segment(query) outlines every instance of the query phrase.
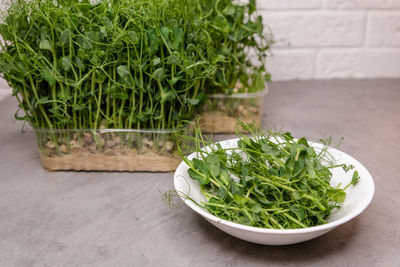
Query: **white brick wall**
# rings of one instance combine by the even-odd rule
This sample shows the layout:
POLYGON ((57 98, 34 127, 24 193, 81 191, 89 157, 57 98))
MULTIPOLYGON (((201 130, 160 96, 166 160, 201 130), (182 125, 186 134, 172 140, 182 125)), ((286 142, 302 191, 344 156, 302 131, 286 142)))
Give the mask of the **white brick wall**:
POLYGON ((368 14, 367 29, 367 45, 371 47, 400 47, 400 10, 397 12, 371 12, 368 14))
POLYGON ((296 48, 335 47, 358 47, 364 43, 365 29, 364 31, 365 23, 364 14, 357 12, 328 12, 324 11, 312 12, 303 11, 299 12, 295 11, 289 12, 268 12, 265 18, 268 25, 272 30, 276 39, 282 41, 277 43, 275 47, 285 48, 288 42, 291 47, 296 48))
POLYGON ((363 78, 386 77, 400 77, 400 49, 360 49, 356 51, 355 49, 324 49, 318 53, 316 61, 316 70, 314 78, 320 79, 333 78, 363 78))
POLYGON ((347 78, 400 78, 400 0, 258 0, 265 24, 271 28, 277 42, 274 46, 273 55, 268 64, 273 80, 314 79, 347 78))
POLYGON ((295 49, 290 50, 276 49, 273 53, 271 60, 274 64, 271 66, 272 76, 273 80, 277 80, 278 77, 282 77, 281 79, 289 80, 298 79, 298 77, 302 77, 302 79, 313 79, 315 72, 315 67, 316 55, 312 49, 295 49))

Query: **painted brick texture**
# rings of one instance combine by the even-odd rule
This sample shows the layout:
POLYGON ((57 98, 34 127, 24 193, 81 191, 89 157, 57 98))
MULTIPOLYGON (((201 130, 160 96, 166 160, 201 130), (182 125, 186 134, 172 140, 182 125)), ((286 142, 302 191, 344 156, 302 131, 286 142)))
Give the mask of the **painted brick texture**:
POLYGON ((400 50, 386 49, 364 49, 355 51, 354 49, 344 49, 340 50, 334 49, 327 49, 318 53, 316 64, 316 72, 314 78, 318 79, 337 78, 364 78, 387 77, 400 77, 400 50))
POLYGON ((310 12, 306 15, 302 12, 271 12, 266 14, 264 21, 272 30, 277 40, 284 40, 277 43, 276 47, 281 47, 285 46, 285 42, 289 42, 292 47, 301 47, 305 48, 316 47, 330 47, 334 46, 341 47, 345 46, 349 47, 363 45, 365 33, 364 14, 351 12, 340 13, 336 12, 310 12))
POLYGON ((371 12, 368 16, 368 22, 367 29, 368 27, 367 36, 367 45, 374 47, 400 47, 400 11, 398 12, 371 12))
POLYGON ((277 41, 273 47, 273 57, 267 64, 274 80, 313 79, 352 78, 400 78, 400 0, 307 0, 303 1, 289 0, 280 1, 268 0, 258 0, 265 25, 271 28, 277 41))

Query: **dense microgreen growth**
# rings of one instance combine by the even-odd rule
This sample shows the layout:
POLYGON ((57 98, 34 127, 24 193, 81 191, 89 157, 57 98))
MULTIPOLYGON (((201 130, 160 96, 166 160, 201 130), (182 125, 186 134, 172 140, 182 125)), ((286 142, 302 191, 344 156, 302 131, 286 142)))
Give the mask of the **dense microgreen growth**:
POLYGON ((198 204, 202 206, 215 216, 238 223, 259 227, 279 229, 289 229, 309 227, 327 223, 326 219, 335 208, 339 208, 345 200, 346 195, 345 190, 351 185, 357 183, 360 178, 357 171, 353 172, 352 180, 345 188, 331 187, 330 182, 332 176, 331 169, 341 167, 347 172, 355 167, 344 165, 335 165, 334 160, 328 152, 327 145, 320 150, 310 146, 306 138, 294 139, 290 133, 261 132, 255 132, 254 126, 248 125, 242 126, 254 136, 239 135, 238 147, 230 149, 223 148, 218 143, 212 145, 207 149, 201 148, 208 144, 204 140, 199 129, 196 130, 196 142, 198 157, 190 160, 184 156, 184 160, 189 166, 188 175, 200 183, 202 192, 208 201, 198 204))
POLYGON ((0 74, 12 87, 23 114, 16 112, 16 118, 30 122, 36 128, 77 129, 106 127, 111 128, 160 129, 175 128, 180 121, 191 119, 204 96, 205 91, 215 93, 232 93, 234 87, 246 91, 257 91, 264 88, 264 80, 269 77, 264 68, 266 54, 271 42, 263 33, 262 18, 256 14, 256 1, 208 0, 116 0, 112 1, 66 0, 10 0, 0 19, 0 74), (250 61, 252 52, 256 56, 250 61))
POLYGON ((112 1, 66 0, 16 0, 11 2, 1 19, 0 30, 0 72, 12 87, 24 115, 16 114, 16 118, 30 122, 36 128, 64 129, 68 128, 93 129, 101 128, 156 129, 174 128, 183 120, 190 120, 202 98, 206 80, 212 78, 216 71, 218 62, 211 61, 203 55, 210 42, 199 39, 204 34, 203 23, 195 23, 193 17, 202 1, 198 0, 116 0, 112 1))
POLYGON ((222 93, 226 94, 254 92, 263 90, 265 86, 265 82, 269 80, 270 76, 265 67, 267 53, 273 41, 272 34, 265 31, 261 15, 257 14, 257 7, 256 0, 237 1, 227 0, 207 0, 200 1, 199 10, 194 19, 202 24, 203 30, 198 38, 202 38, 211 44, 206 47, 206 54, 209 61, 217 64, 218 69, 213 79, 208 79, 206 88, 209 93, 222 93))

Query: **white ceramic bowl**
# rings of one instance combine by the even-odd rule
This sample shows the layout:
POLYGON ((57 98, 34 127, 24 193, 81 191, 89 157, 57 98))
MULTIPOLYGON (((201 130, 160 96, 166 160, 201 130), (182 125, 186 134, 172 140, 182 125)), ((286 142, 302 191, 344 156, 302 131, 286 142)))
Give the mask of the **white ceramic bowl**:
MULTIPOLYGON (((328 223, 323 225, 299 229, 287 229, 283 230, 277 229, 267 229, 243 225, 224 220, 213 215, 190 200, 182 196, 182 200, 191 208, 202 216, 212 224, 223 231, 238 238, 255 243, 269 245, 284 245, 297 243, 313 239, 330 231, 342 224, 347 222, 361 213, 369 204, 373 198, 374 190, 374 183, 370 174, 362 164, 352 157, 336 149, 330 148, 329 151, 339 164, 345 163, 354 165, 359 174, 360 178, 359 182, 354 186, 350 186, 346 191, 346 198, 344 204, 340 209, 329 216, 328 223)), ((201 193, 198 182, 190 178, 187 172, 189 166, 183 161, 178 167, 175 173, 174 180, 175 189, 187 195, 194 200, 199 203, 206 201, 206 199, 201 193)), ((336 187, 341 181, 342 185, 347 185, 352 179, 353 170, 346 173, 340 168, 333 168, 332 173, 331 185, 336 187)), ((237 139, 231 139, 219 142, 223 148, 230 148, 237 147, 237 139)), ((310 144, 317 149, 322 148, 322 144, 312 143, 310 144)), ((193 153, 187 158, 191 159, 197 155, 193 153)))

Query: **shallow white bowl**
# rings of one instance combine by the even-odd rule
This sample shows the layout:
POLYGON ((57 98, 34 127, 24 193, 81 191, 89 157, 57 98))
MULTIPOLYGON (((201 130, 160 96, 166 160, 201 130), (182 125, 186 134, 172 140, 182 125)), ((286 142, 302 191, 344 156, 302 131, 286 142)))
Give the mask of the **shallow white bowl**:
MULTIPOLYGON (((347 222, 357 216, 368 206, 372 199, 374 194, 374 183, 370 174, 362 164, 352 157, 336 149, 331 148, 327 151, 336 159, 337 164, 349 164, 354 165, 359 174, 360 178, 359 182, 354 186, 350 186, 346 191, 346 199, 341 209, 331 214, 327 220, 329 222, 323 225, 299 229, 287 229, 283 230, 277 229, 268 229, 255 227, 239 224, 224 220, 213 215, 190 200, 181 195, 182 200, 191 208, 215 226, 225 232, 238 238, 255 243, 269 245, 284 245, 297 243, 313 239, 330 231, 342 224, 347 222)), ((201 194, 200 187, 198 182, 190 178, 187 172, 189 167, 185 162, 181 162, 175 173, 174 180, 175 189, 187 195, 198 203, 206 201, 206 198, 201 194)), ((341 182, 343 186, 348 184, 352 180, 353 169, 347 173, 340 168, 331 169, 332 173, 331 185, 335 187, 341 182)), ((219 142, 223 148, 230 148, 237 147, 237 139, 231 139, 219 142)), ((312 146, 318 149, 323 147, 321 144, 311 143, 312 146)), ((197 153, 193 153, 187 158, 191 159, 195 157, 197 153)))

